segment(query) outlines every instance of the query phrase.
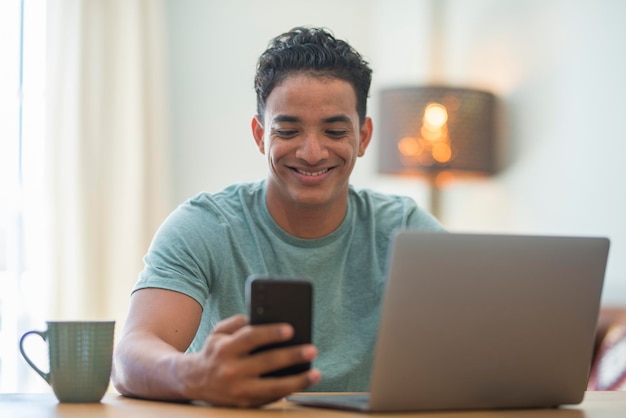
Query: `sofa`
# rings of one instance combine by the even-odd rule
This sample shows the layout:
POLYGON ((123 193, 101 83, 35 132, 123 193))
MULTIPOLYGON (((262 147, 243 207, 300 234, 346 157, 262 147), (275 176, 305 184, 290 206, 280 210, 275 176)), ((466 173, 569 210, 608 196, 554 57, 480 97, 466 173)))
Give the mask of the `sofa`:
POLYGON ((602 307, 597 325, 595 347, 592 362, 588 387, 588 390, 626 390, 626 307, 602 307))

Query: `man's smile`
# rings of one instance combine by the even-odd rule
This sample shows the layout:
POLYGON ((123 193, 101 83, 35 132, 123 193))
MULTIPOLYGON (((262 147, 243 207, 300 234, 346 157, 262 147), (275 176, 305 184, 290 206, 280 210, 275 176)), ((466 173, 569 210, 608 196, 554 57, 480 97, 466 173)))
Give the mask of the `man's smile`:
POLYGON ((331 169, 332 168, 327 168, 317 171, 308 171, 298 168, 293 168, 291 169, 302 175, 307 176, 311 176, 311 177, 315 176, 319 176, 324 174, 330 171, 331 169))

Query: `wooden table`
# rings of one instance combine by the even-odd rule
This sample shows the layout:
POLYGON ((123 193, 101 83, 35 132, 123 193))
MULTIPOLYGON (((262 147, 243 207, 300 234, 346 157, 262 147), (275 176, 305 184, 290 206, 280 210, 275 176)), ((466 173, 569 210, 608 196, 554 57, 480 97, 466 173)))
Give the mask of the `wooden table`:
MULTIPOLYGON (((343 418, 356 417, 363 418, 371 415, 360 413, 300 407, 286 401, 277 402, 260 409, 245 409, 217 408, 204 405, 168 403, 130 399, 114 394, 106 394, 101 403, 83 404, 60 404, 52 394, 0 394, 0 417, 5 418, 123 418, 131 417, 152 418, 238 417, 239 418, 254 417, 268 418, 273 417, 336 417, 343 418)), ((374 414, 378 417, 391 416, 430 418, 582 418, 626 418, 626 391, 621 392, 587 392, 583 404, 553 409, 451 412, 374 414)))

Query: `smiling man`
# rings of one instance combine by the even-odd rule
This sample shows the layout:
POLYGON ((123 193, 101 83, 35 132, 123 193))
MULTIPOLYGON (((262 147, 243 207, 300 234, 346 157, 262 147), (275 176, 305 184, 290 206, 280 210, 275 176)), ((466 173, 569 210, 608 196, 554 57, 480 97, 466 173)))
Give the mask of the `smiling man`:
POLYGON ((275 221, 288 233, 303 238, 318 238, 333 232, 345 218, 348 202, 349 178, 357 158, 364 155, 372 134, 371 118, 360 121, 356 108, 356 95, 350 82, 314 72, 295 73, 274 88, 265 105, 265 110, 253 119, 252 126, 254 137, 260 152, 267 155, 270 173, 267 183, 266 198, 269 211, 275 221))
POLYGON ((267 178, 258 182, 237 184, 215 194, 202 193, 177 208, 160 227, 145 258, 145 265, 133 292, 127 321, 114 355, 113 384, 124 395, 161 400, 201 400, 216 405, 248 407, 266 404, 296 391, 367 391, 387 264, 387 251, 394 232, 401 229, 443 230, 439 223, 410 199, 352 187, 349 180, 357 158, 364 155, 372 136, 372 122, 366 112, 372 71, 357 51, 322 28, 296 28, 273 39, 259 59, 256 76, 257 114, 252 120, 252 134, 259 151, 267 157, 269 170, 267 178), (244 284, 251 274, 310 278, 314 287, 314 344, 250 353, 258 347, 291 339, 293 331, 287 324, 251 326, 245 315, 244 284), (260 377, 269 371, 313 360, 314 368, 301 374, 274 378, 260 377))

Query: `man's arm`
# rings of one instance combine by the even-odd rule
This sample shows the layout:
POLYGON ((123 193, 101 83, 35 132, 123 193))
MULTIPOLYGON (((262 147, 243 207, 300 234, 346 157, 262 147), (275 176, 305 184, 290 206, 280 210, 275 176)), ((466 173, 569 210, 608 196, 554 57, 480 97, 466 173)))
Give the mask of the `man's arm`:
POLYGON ((201 320, 202 308, 193 298, 177 292, 160 289, 142 289, 135 292, 131 299, 129 314, 120 340, 114 352, 113 383, 117 390, 124 395, 158 400, 201 400, 216 405, 248 407, 263 405, 319 382, 320 376, 319 371, 313 370, 292 376, 277 378, 260 378, 260 374, 299 363, 312 361, 318 352, 312 345, 305 345, 263 352, 252 355, 247 354, 257 347, 290 339, 294 330, 286 324, 250 326, 243 315, 236 315, 219 323, 207 339, 201 351, 195 353, 183 354, 194 337, 201 320))

